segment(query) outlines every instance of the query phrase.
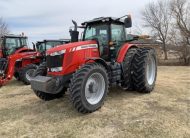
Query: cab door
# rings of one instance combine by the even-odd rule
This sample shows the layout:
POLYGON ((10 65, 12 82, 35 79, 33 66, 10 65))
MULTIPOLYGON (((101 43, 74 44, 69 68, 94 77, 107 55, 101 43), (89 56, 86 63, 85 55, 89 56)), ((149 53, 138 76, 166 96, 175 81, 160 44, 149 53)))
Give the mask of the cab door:
POLYGON ((107 61, 109 61, 109 39, 110 41, 109 34, 109 25, 107 24, 97 24, 89 26, 88 26, 85 31, 84 40, 84 41, 89 40, 97 40, 99 47, 100 57, 107 61))
POLYGON ((126 34, 124 25, 116 24, 111 24, 111 41, 113 44, 111 52, 111 58, 114 58, 115 59, 119 50, 126 41, 126 34))

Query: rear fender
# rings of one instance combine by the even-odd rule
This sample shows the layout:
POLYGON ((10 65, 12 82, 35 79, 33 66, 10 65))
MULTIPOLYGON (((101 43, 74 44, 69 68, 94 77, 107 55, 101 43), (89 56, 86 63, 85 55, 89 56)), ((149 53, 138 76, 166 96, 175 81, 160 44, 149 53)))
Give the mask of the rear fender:
POLYGON ((121 47, 121 48, 118 53, 117 60, 115 60, 119 63, 122 63, 125 57, 125 56, 129 49, 135 47, 133 48, 137 48, 137 46, 133 44, 129 44, 127 43, 125 44, 121 47))

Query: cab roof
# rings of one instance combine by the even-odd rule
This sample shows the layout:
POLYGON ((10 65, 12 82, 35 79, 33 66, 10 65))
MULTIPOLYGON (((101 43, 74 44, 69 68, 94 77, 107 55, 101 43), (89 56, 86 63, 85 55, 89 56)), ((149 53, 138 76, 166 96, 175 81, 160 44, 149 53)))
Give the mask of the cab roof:
POLYGON ((0 38, 6 38, 4 37, 13 38, 27 38, 27 36, 17 35, 11 34, 8 34, 4 35, 0 38))
POLYGON ((49 40, 37 41, 37 43, 52 42, 70 42, 70 39, 61 39, 55 40, 51 39, 53 40, 49 40))
POLYGON ((108 22, 113 23, 111 22, 122 24, 124 24, 124 20, 119 18, 111 17, 101 17, 97 18, 92 19, 94 20, 87 21, 83 23, 82 24, 82 25, 95 24, 108 22))

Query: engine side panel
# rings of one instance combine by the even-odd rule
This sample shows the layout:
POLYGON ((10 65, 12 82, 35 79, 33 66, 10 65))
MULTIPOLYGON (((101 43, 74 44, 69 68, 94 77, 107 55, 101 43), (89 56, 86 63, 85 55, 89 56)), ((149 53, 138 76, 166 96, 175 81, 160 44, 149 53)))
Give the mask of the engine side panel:
POLYGON ((58 72, 48 72, 49 75, 60 76, 72 73, 76 71, 79 67, 88 62, 95 62, 88 59, 93 58, 98 58, 100 57, 98 48, 98 44, 95 41, 89 44, 85 44, 74 47, 67 48, 65 54, 64 53, 64 58, 62 67, 62 71, 58 72))

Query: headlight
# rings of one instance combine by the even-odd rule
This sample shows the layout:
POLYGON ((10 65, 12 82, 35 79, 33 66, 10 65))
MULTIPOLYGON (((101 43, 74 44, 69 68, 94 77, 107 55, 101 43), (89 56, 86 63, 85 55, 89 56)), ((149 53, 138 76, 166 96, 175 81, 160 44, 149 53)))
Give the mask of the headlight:
POLYGON ((56 68, 51 68, 51 72, 61 72, 62 71, 62 67, 54 67, 56 68))
POLYGON ((49 55, 51 56, 55 56, 64 54, 66 51, 67 50, 63 50, 55 52, 54 52, 49 55))

